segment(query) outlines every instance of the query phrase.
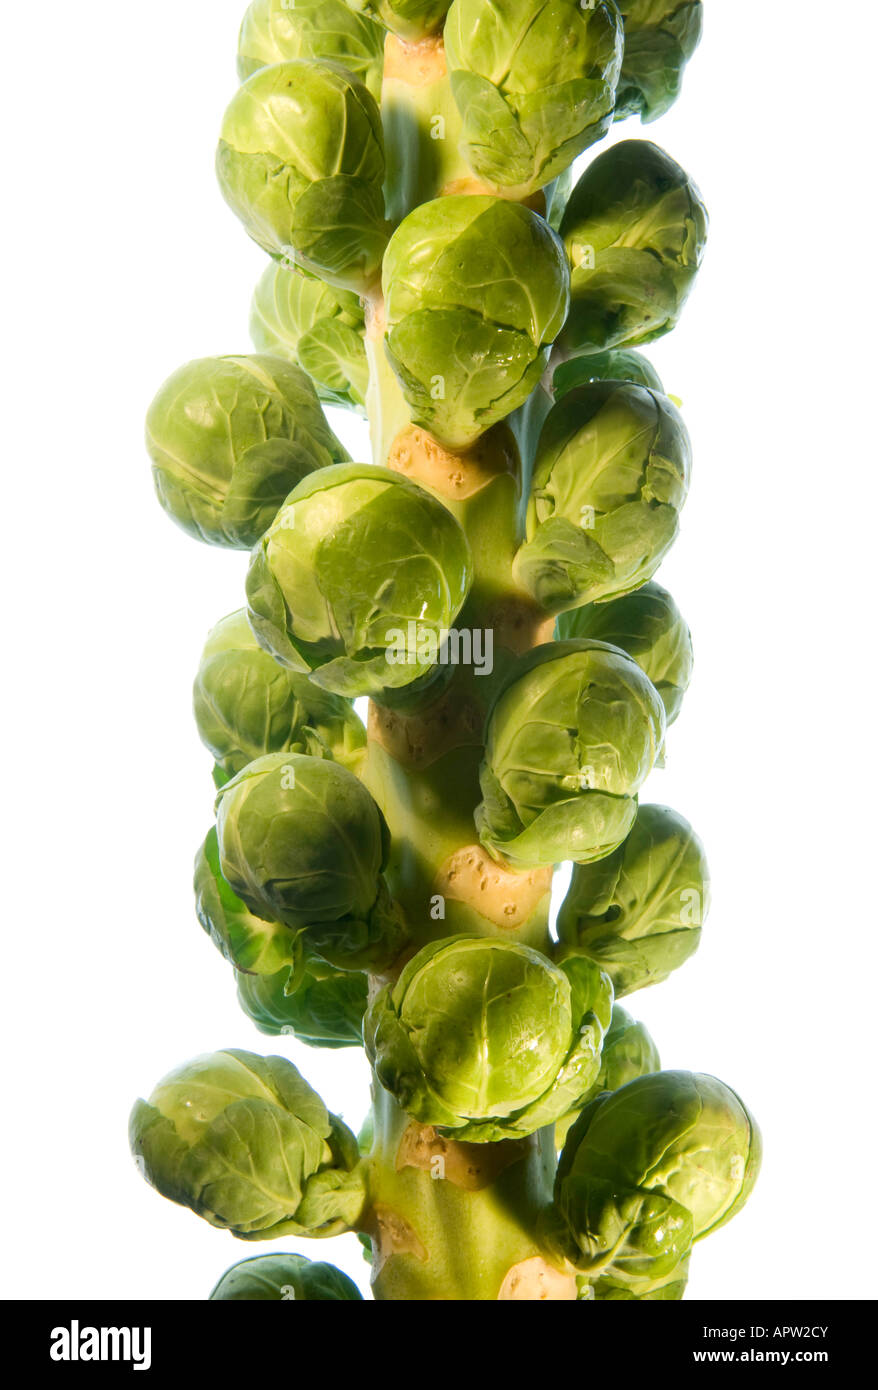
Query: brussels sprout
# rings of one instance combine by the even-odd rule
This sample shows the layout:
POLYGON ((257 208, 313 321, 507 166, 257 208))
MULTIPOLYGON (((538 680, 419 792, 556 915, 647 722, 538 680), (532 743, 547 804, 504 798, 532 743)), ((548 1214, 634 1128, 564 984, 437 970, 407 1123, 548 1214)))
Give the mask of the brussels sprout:
POLYGON ((287 495, 303 477, 317 469, 345 460, 349 457, 328 426, 309 378, 299 368, 272 355, 208 357, 187 363, 164 382, 148 410, 145 434, 158 500, 171 518, 190 535, 213 545, 250 550, 269 525, 287 495))
POLYGON ((634 661, 623 652, 599 642, 575 641, 539 646, 516 664, 494 703, 487 722, 485 753, 480 775, 483 800, 475 814, 482 843, 491 854, 519 868, 546 866, 565 860, 586 864, 611 854, 627 836, 635 819, 637 793, 654 764, 665 734, 664 708, 655 690, 634 661))
POLYGON ((231 1049, 198 1057, 166 1075, 147 1101, 137 1100, 128 1123, 130 1144, 144 1178, 164 1196, 190 1209, 216 1227, 227 1228, 240 1239, 263 1240, 288 1235, 333 1236, 349 1229, 363 1207, 364 1195, 355 1136, 332 1114, 291 1063, 277 1056, 263 1058, 245 1051, 231 1049))
POLYGON ((761 1136, 755 1123, 735 1092, 713 1077, 670 1070, 644 1076, 587 1104, 570 1133, 561 1155, 555 1183, 555 1204, 562 1223, 565 1252, 577 1268, 594 1278, 611 1271, 626 1277, 660 1280, 677 1272, 691 1245, 732 1218, 744 1204, 756 1180, 761 1159, 761 1136))
POLYGON ((275 752, 297 752, 335 759, 356 772, 363 760, 367 731, 349 702, 316 686, 308 677, 282 666, 257 643, 243 610, 238 610, 220 621, 209 633, 193 689, 194 714, 201 740, 213 755, 224 779, 234 776, 256 758, 275 752))
POLYGON ((628 382, 662 393, 664 389, 661 378, 650 362, 641 354, 632 350, 611 350, 603 353, 586 354, 572 358, 562 363, 555 369, 552 380, 552 388, 555 398, 559 399, 576 387, 604 380, 612 380, 628 382))
POLYGON ((621 648, 634 658, 660 694, 665 708, 668 727, 677 719, 692 674, 693 656, 691 634, 670 594, 656 582, 650 582, 632 593, 606 603, 584 606, 560 615, 557 626, 560 638, 593 638, 621 648))
POLYGON ((415 421, 450 448, 463 448, 525 401, 546 367, 548 348, 560 330, 567 312, 569 274, 559 239, 544 220, 518 203, 485 196, 447 196, 418 207, 403 221, 391 239, 384 261, 383 277, 387 326, 386 349, 415 421))
POLYGON ((300 59, 325 60, 341 65, 367 86, 376 101, 380 101, 383 69, 384 32, 369 16, 358 14, 342 0, 252 0, 244 16, 239 34, 237 69, 242 82, 259 69, 284 61, 300 59))
POLYGON ((296 1254, 276 1253, 241 1261, 226 1271, 209 1295, 209 1301, 362 1301, 362 1296, 353 1281, 339 1269, 329 1263, 315 1262, 296 1254))
POLYGON ((555 1148, 561 1149, 584 1104, 605 1092, 614 1091, 638 1077, 658 1071, 661 1065, 657 1048, 645 1025, 634 1020, 620 1004, 614 1004, 609 1028, 604 1039, 598 1076, 581 1104, 561 1118, 555 1125, 555 1148))
POLYGON ((365 317, 359 300, 351 291, 333 289, 320 281, 273 262, 266 269, 259 281, 252 302, 250 321, 250 335, 257 349, 284 357, 298 364, 311 377, 319 397, 326 402, 348 408, 360 409, 364 404, 368 380, 368 369, 363 338, 365 317))
POLYGON ((693 54, 701 38, 703 15, 702 0, 616 0, 624 21, 624 50, 622 67, 617 89, 615 119, 639 114, 643 122, 651 122, 665 113, 678 97, 686 64, 693 54))
POLYGON ((450 629, 468 594, 472 575, 472 559, 464 531, 449 511, 428 493, 395 472, 370 465, 353 465, 322 471, 314 486, 297 487, 254 553, 247 578, 248 617, 260 643, 282 663, 294 669, 311 670, 313 683, 344 696, 355 697, 410 685, 434 672, 444 630, 450 629))
POLYGON ((216 829, 212 826, 195 859, 194 883, 197 918, 223 956, 240 970, 252 972, 254 976, 273 976, 284 967, 285 978, 289 978, 293 966, 295 975, 301 971, 302 947, 296 933, 281 923, 254 916, 225 880, 221 871, 216 829))
POLYGON ((382 814, 370 794, 351 772, 333 762, 298 754, 276 753, 256 760, 218 792, 217 821, 221 874, 252 912, 283 923, 303 933, 308 948, 340 967, 357 969, 391 962, 401 947, 402 929, 397 911, 389 899, 382 876, 389 850, 389 835, 382 814))
POLYGON ((610 1022, 612 995, 608 977, 596 967, 582 972, 583 961, 570 961, 558 968, 532 948, 492 938, 455 937, 428 944, 405 966, 395 986, 386 986, 369 1006, 364 1027, 366 1047, 381 1083, 415 1119, 453 1132, 455 1139, 481 1143, 526 1134, 554 1121, 588 1091, 598 1074, 603 1036, 610 1022))
POLYGON ((221 192, 251 237, 277 260, 283 258, 339 287, 363 292, 376 280, 390 228, 385 221, 382 189, 385 167, 380 115, 374 98, 363 84, 337 64, 298 60, 259 69, 243 84, 228 107, 223 122, 216 163, 221 192))
POLYGON ((238 1000, 243 1010, 262 1033, 272 1036, 293 1035, 298 1040, 312 1046, 334 1049, 349 1046, 362 1046, 362 1027, 368 992, 367 976, 359 972, 338 970, 315 959, 310 959, 298 983, 291 968, 285 968, 272 975, 237 974, 238 1000))
POLYGON ((557 613, 590 602, 604 602, 636 590, 652 577, 678 534, 680 512, 687 497, 691 467, 691 444, 682 418, 668 397, 629 383, 602 381, 570 390, 548 413, 538 441, 527 513, 527 540, 517 554, 514 567, 521 582, 547 611, 557 613))
POLYGON ((618 347, 631 347, 657 339, 674 328, 691 290, 704 253, 709 219, 700 193, 685 171, 657 146, 647 141, 631 140, 612 147, 589 164, 569 199, 560 228, 571 266, 571 309, 561 340, 566 351, 590 353, 618 347))
POLYGON ((462 151, 474 171, 490 185, 508 190, 517 197, 529 196, 561 174, 580 153, 605 135, 613 119, 616 85, 621 67, 623 34, 618 10, 612 0, 596 0, 588 5, 569 0, 453 0, 444 32, 452 91, 463 121, 462 151))
POLYGON ((563 948, 588 955, 611 975, 618 998, 664 980, 697 950, 710 902, 709 872, 703 846, 684 817, 660 805, 640 805, 632 830, 622 845, 612 854, 597 863, 575 867, 569 890, 558 914, 558 932, 563 948))
POLYGON ((349 0, 352 9, 374 14, 388 30, 406 40, 412 41, 428 36, 441 28, 451 0, 349 0))

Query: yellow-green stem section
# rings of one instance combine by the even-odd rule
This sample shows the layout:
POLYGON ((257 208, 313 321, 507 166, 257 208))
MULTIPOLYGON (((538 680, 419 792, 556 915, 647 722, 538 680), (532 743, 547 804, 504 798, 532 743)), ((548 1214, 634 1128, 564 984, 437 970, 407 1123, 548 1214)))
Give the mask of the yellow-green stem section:
POLYGON ((415 1125, 376 1081, 373 1094, 374 1142, 369 1160, 370 1196, 367 1223, 373 1246, 373 1292, 382 1301, 484 1301, 576 1298, 575 1279, 548 1259, 538 1237, 541 1218, 550 1202, 555 1160, 551 1130, 544 1130, 523 1140, 490 1145, 457 1145, 415 1125))
POLYGON ((387 218, 395 225, 415 207, 448 193, 464 191, 476 181, 460 153, 461 119, 452 94, 441 36, 434 36, 416 43, 405 43, 393 35, 387 35, 381 103, 386 163, 385 200, 387 218))

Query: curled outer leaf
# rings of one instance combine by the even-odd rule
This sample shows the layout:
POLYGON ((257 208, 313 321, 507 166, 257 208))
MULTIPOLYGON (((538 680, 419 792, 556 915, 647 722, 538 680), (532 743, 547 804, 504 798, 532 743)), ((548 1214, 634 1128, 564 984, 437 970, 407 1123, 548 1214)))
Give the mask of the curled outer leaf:
POLYGON ((679 1301, 683 1299, 688 1281, 690 1258, 687 1253, 669 1272, 661 1275, 651 1274, 642 1277, 612 1265, 592 1283, 586 1285, 583 1298, 598 1301, 679 1301))
POLYGON ((636 1188, 624 1189, 613 1183, 597 1178, 588 1181, 573 1175, 563 1186, 558 1203, 561 1214, 577 1231, 576 1267, 588 1275, 611 1268, 625 1275, 656 1280, 673 1272, 690 1251, 693 1235, 692 1215, 682 1205, 660 1192, 636 1188))

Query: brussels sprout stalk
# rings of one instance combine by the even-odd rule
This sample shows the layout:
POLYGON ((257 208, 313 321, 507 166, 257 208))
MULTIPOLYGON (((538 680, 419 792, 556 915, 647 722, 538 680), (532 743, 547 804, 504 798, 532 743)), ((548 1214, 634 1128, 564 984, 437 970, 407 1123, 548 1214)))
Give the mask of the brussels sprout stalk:
POLYGON ((383 1088, 376 1084, 373 1105, 374 1140, 368 1159, 371 1174, 369 1204, 364 1222, 372 1243, 372 1292, 379 1301, 509 1300, 527 1298, 570 1300, 576 1298, 576 1280, 565 1258, 548 1254, 542 1232, 544 1216, 551 1203, 551 1187, 556 1164, 553 1132, 547 1128, 524 1138, 479 1145, 455 1141, 413 1121, 383 1088))
POLYGON ((410 43, 389 32, 385 42, 381 107, 387 160, 386 204, 389 218, 397 224, 411 209, 444 193, 454 192, 473 180, 472 172, 460 154, 461 119, 453 98, 442 35, 433 34, 410 43))
POLYGON ((391 448, 395 439, 410 423, 409 410, 400 386, 383 349, 386 324, 383 294, 376 288, 365 302, 365 326, 364 343, 368 373, 368 385, 366 395, 366 407, 369 424, 372 459, 376 464, 387 466, 391 448))
MULTIPOLYGON (((363 1044, 372 1069, 372 1109, 358 1141, 285 1058, 224 1049, 177 1067, 131 1113, 130 1142, 143 1174, 162 1194, 243 1241, 357 1234, 371 1255, 373 1298, 383 1301, 638 1301, 682 1298, 693 1245, 740 1210, 759 1171, 760 1132, 738 1095, 713 1077, 662 1069, 654 1040, 615 1000, 661 982, 697 949, 710 898, 706 857, 694 829, 673 809, 639 802, 690 683, 693 647, 683 615, 652 576, 676 537, 692 464, 687 429, 650 363, 632 349, 675 327, 702 260, 708 220, 695 183, 661 148, 630 140, 591 161, 572 192, 572 162, 630 113, 652 121, 673 101, 701 29, 701 5, 543 0, 252 0, 240 32, 238 89, 223 119, 216 167, 225 200, 270 259, 252 302, 253 357, 204 358, 169 377, 149 412, 149 443, 161 505, 180 526, 207 543, 251 550, 243 607, 211 630, 194 685, 195 723, 213 762, 216 819, 195 859, 197 921, 228 963, 243 1011, 263 1035, 336 1049, 363 1044), (320 400, 368 414, 372 461, 352 463, 324 420, 320 400), (549 908, 555 867, 570 861, 574 875, 553 936, 549 908), (353 709, 358 696, 369 698, 365 727, 353 709)), ((243 1259, 215 1283, 216 1300, 358 1301, 358 1290, 342 1272, 293 1252, 243 1259)))

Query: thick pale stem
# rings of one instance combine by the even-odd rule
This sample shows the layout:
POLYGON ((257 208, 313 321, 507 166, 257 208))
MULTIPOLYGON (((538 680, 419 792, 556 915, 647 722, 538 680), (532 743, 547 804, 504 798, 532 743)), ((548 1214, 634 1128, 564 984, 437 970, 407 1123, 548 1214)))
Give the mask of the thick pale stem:
POLYGON ((416 206, 452 191, 470 191, 466 185, 473 183, 472 173, 459 151, 461 121, 452 93, 441 35, 408 44, 392 35, 387 35, 381 105, 387 166, 385 190, 386 215, 396 224, 416 206))
POLYGON ((376 1300, 415 1301, 575 1300, 576 1279, 552 1260, 538 1239, 541 1219, 550 1202, 555 1161, 551 1129, 521 1139, 481 1145, 458 1143, 412 1121, 376 1081, 373 1096, 374 1141, 370 1159, 370 1202, 366 1224, 373 1243, 373 1288, 376 1300))
POLYGON ((394 440, 410 424, 410 411, 386 354, 384 345, 385 323, 384 302, 379 289, 365 301, 366 325, 365 344, 369 373, 369 382, 366 398, 366 408, 369 421, 372 462, 380 466, 386 466, 394 440))

